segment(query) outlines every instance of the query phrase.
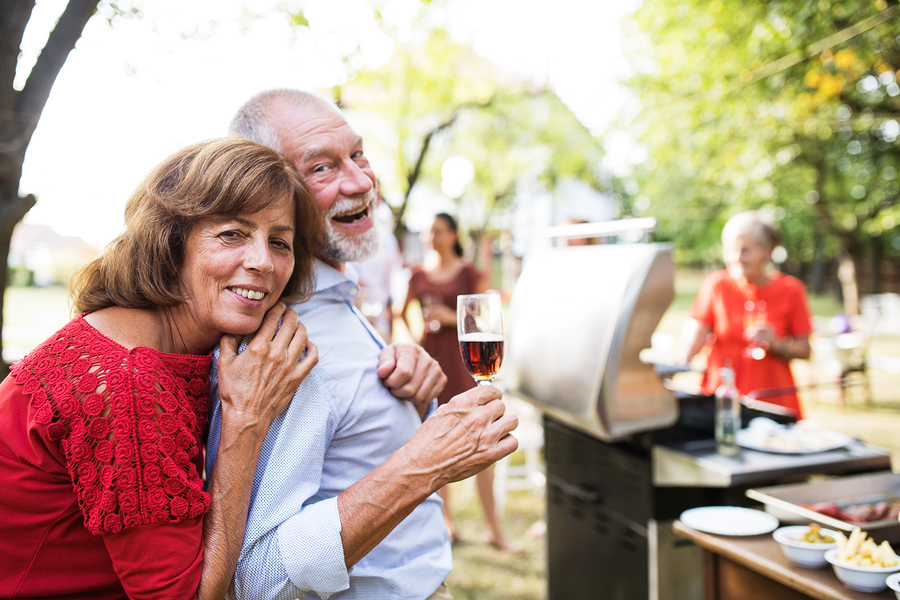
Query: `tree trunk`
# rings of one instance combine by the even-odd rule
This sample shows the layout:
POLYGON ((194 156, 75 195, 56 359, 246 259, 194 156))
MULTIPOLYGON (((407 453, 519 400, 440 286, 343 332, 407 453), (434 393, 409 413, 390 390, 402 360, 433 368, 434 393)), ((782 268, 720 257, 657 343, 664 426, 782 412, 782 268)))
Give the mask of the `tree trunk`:
MULTIPOLYGON (((21 91, 12 88, 22 35, 35 5, 34 0, 0 0, 0 262, 0 349, 2 345, 3 308, 8 277, 8 256, 12 232, 16 225, 35 204, 35 198, 32 194, 21 198, 18 193, 25 153, 50 94, 54 82, 89 19, 95 12, 99 0, 69 0, 57 23, 51 32, 21 91)), ((6 376, 8 369, 0 367, 0 380, 6 376)))
POLYGON ((814 237, 814 248, 810 279, 810 287, 814 293, 820 295, 824 293, 825 285, 825 281, 824 274, 825 266, 822 254, 822 237, 819 231, 817 230, 814 237))
MULTIPOLYGON (((4 263, 0 271, 0 310, 0 341, 2 341, 2 329, 4 325, 5 293, 8 283, 8 277, 9 271, 6 258, 9 254, 10 244, 13 231, 16 225, 35 204, 35 198, 32 194, 25 197, 17 197, 3 200, 0 204, 0 256, 4 257, 4 263)), ((0 381, 8 374, 8 363, 0 356, 0 381)))

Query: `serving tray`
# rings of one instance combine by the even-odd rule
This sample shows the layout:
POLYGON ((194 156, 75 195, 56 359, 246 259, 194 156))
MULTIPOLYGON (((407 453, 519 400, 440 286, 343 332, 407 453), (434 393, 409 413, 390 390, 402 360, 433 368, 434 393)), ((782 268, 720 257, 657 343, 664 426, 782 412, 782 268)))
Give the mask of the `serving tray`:
POLYGON ((764 504, 767 512, 786 522, 792 516, 798 521, 814 521, 833 529, 850 532, 857 527, 867 532, 878 541, 886 539, 891 542, 900 542, 900 521, 892 519, 859 523, 846 521, 811 510, 800 505, 812 505, 824 502, 833 502, 842 507, 855 504, 881 502, 900 502, 900 473, 884 472, 830 478, 801 483, 746 490, 747 496, 764 504))

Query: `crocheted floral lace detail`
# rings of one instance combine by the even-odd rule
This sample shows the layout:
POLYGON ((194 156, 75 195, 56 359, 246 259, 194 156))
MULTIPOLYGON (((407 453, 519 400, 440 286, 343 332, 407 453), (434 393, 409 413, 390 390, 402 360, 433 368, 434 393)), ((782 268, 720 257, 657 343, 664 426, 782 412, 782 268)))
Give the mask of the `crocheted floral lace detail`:
POLYGON ((79 316, 14 366, 11 373, 31 398, 38 422, 46 426, 50 440, 59 440, 88 531, 95 535, 118 532, 125 528, 164 522, 176 522, 204 514, 209 506, 210 496, 202 490, 202 482, 198 471, 201 436, 205 428, 209 398, 209 357, 167 354, 148 348, 127 349, 102 335, 79 316))

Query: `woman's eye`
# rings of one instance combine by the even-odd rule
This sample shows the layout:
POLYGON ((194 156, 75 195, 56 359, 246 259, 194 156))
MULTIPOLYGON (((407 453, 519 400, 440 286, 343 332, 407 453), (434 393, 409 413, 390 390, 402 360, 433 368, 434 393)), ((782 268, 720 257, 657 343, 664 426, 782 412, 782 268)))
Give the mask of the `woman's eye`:
POLYGON ((238 240, 241 236, 241 232, 234 230, 229 230, 223 232, 219 234, 219 237, 225 240, 229 241, 238 240))

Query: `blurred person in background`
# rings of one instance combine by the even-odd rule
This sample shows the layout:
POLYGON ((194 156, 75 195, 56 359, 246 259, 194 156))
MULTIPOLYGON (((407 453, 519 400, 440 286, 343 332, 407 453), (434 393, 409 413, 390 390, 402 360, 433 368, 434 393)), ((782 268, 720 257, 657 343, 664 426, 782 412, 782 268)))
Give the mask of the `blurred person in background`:
POLYGON ((678 362, 687 365, 705 346, 709 346, 706 370, 702 382, 703 394, 713 394, 723 381, 719 370, 729 365, 734 371, 736 387, 743 394, 790 409, 801 419, 802 413, 789 363, 792 358, 808 359, 810 355, 809 337, 812 327, 805 286, 801 281, 770 268, 773 250, 780 244, 781 236, 773 222, 758 211, 747 211, 735 215, 728 220, 722 232, 723 255, 726 269, 714 272, 704 281, 689 311, 689 318, 682 337, 686 343, 678 362))
POLYGON ((359 278, 359 293, 353 302, 382 336, 387 343, 391 343, 393 331, 393 308, 392 283, 403 270, 403 261, 398 242, 393 233, 393 213, 381 194, 376 179, 376 190, 378 199, 373 216, 374 226, 378 233, 379 246, 375 254, 366 260, 348 263, 356 272, 359 278))
MULTIPOLYGON (((475 381, 466 368, 461 355, 457 331, 457 295, 483 293, 486 289, 486 277, 464 259, 456 221, 450 214, 440 213, 435 216, 433 223, 424 240, 425 247, 433 251, 430 260, 426 259, 422 267, 414 269, 410 277, 409 288, 401 314, 402 319, 409 327, 408 314, 412 300, 417 300, 421 307, 424 326, 421 345, 441 366, 447 377, 446 387, 438 397, 439 404, 444 404, 454 396, 476 387, 475 381)), ((489 543, 496 548, 521 554, 521 550, 508 541, 499 523, 493 492, 493 467, 489 467, 475 476, 478 493, 489 529, 489 543)), ((444 515, 452 540, 457 541, 448 486, 439 491, 444 503, 444 515)))

